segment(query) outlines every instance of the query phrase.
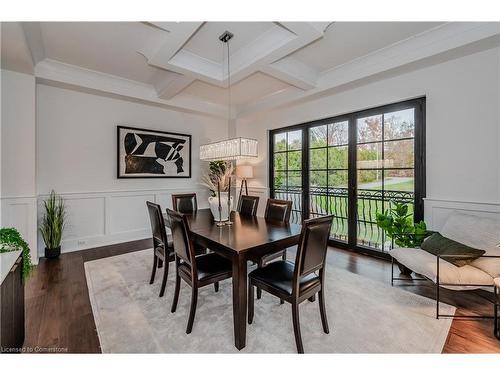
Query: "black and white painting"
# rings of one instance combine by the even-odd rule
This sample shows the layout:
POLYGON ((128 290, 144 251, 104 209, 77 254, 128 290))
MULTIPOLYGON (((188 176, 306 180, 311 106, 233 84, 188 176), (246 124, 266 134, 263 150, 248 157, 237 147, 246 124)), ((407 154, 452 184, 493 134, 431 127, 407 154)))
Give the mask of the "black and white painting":
POLYGON ((191 135, 150 130, 130 127, 118 126, 118 178, 187 178, 191 177, 191 135))

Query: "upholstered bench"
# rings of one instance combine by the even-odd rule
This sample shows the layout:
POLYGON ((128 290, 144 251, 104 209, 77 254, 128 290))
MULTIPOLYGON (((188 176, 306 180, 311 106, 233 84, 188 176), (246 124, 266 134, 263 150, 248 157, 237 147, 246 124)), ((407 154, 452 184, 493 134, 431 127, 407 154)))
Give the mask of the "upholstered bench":
MULTIPOLYGON (((446 261, 446 256, 436 255, 431 254, 419 248, 396 248, 388 251, 394 260, 410 269, 415 273, 420 275, 436 284, 437 301, 436 318, 444 316, 439 314, 439 288, 442 287, 453 290, 460 290, 483 289, 494 292, 495 278, 500 278, 500 220, 454 212, 449 217, 439 233, 448 238, 477 249, 485 250, 485 254, 467 265, 458 267, 446 261)), ((393 277, 393 281, 398 279, 393 277)))

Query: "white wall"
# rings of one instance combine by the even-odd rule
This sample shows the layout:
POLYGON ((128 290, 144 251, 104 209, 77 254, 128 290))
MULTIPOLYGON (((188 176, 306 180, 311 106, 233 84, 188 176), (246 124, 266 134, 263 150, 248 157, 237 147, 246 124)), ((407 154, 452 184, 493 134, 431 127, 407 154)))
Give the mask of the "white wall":
POLYGON ((23 237, 30 245, 33 260, 36 264, 36 204, 35 135, 35 80, 34 76, 9 71, 1 70, 1 89, 2 93, 1 102, 2 107, 1 116, 1 205, 2 227, 14 227, 18 229, 23 237))
MULTIPOLYGON (((199 177, 198 147, 201 142, 228 137, 227 123, 221 120, 118 99, 36 84, 33 76, 2 70, 1 178, 2 226, 17 226, 36 252, 36 226, 37 204, 53 188, 68 200, 69 222, 63 245, 63 252, 144 237, 149 232, 144 202, 148 198, 168 207, 171 192, 194 191, 205 195, 207 190, 198 185, 199 177), (116 128, 118 124, 193 134, 193 179, 116 179, 116 128)), ((433 224, 433 212, 441 212, 435 223, 444 221, 441 207, 497 213, 500 202, 499 64, 500 48, 484 51, 340 92, 301 104, 238 119, 236 126, 236 135, 258 138, 260 159, 256 162, 256 179, 250 181, 250 192, 267 197, 267 133, 271 129, 385 104, 423 95, 427 96, 427 184, 426 219, 433 224)), ((43 245, 39 240, 38 250, 43 253, 43 245)), ((206 198, 200 196, 201 206, 206 198)))
MULTIPOLYGON (((63 242, 63 251, 69 251, 146 237, 150 235, 149 221, 144 201, 149 200, 158 202, 165 207, 171 207, 171 192, 197 192, 200 207, 206 206, 207 193, 205 188, 199 185, 203 164, 199 160, 199 144, 227 137, 227 121, 176 111, 154 106, 39 84, 37 88, 37 183, 40 202, 52 188, 62 194, 66 201, 69 213, 68 225, 63 242), (126 125, 150 129, 192 134, 192 179, 116 179, 116 139, 117 125, 126 125)), ((43 242, 39 239, 39 250, 43 252, 43 242)))
MULTIPOLYGON (((427 161, 427 196, 426 207, 434 200, 453 201, 456 207, 479 202, 495 206, 500 203, 500 159, 498 142, 500 138, 499 90, 500 80, 499 48, 480 52, 354 88, 308 102, 239 119, 237 126, 237 135, 253 137, 259 139, 260 157, 255 164, 256 179, 250 182, 263 195, 267 195, 268 139, 268 130, 355 111, 425 95, 427 99, 426 131, 427 161)), ((426 219, 432 222, 431 211, 426 209, 426 219)))

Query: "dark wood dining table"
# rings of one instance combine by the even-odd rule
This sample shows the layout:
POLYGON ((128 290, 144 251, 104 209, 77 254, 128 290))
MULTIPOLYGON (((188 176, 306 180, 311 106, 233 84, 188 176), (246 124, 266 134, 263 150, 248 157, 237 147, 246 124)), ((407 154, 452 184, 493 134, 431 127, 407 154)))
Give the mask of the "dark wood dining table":
MULTIPOLYGON (((301 229, 300 225, 269 221, 261 217, 245 216, 235 212, 231 213, 232 226, 217 227, 209 209, 200 209, 196 212, 187 216, 189 221, 191 234, 194 242, 232 261, 233 316, 235 347, 240 350, 246 346, 247 298, 247 262, 255 261, 266 254, 298 244, 301 229)), ((165 221, 168 227, 168 216, 165 221)))

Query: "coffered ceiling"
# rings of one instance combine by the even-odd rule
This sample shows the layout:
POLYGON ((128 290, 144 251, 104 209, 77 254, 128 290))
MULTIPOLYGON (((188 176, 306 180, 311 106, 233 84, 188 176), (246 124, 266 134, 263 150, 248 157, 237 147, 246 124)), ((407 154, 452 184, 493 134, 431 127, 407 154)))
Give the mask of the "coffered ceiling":
POLYGON ((499 23, 363 22, 80 22, 34 22, 28 23, 2 23, 2 67, 34 74, 40 82, 48 84, 65 84, 138 99, 186 110, 223 116, 227 114, 228 92, 227 60, 223 44, 218 38, 226 29, 235 35, 230 42, 230 60, 231 102, 234 115, 241 115, 308 98, 335 87, 410 63, 472 42, 499 35, 499 23))

